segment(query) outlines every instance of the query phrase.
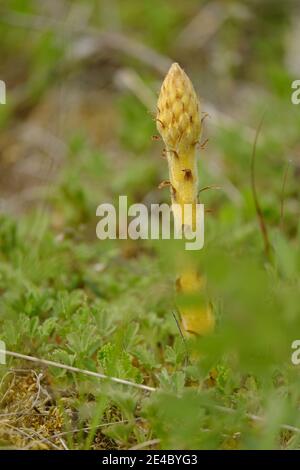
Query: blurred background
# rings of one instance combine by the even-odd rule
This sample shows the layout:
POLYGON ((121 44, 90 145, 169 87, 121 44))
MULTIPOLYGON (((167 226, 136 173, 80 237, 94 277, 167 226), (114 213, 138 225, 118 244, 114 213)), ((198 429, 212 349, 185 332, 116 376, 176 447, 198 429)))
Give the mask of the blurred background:
MULTIPOLYGON (((202 111, 209 114, 202 139, 210 138, 210 142, 201 154, 201 184, 222 184, 226 199, 236 205, 241 204, 249 179, 249 150, 262 115, 266 115, 264 133, 266 152, 260 162, 261 191, 270 188, 265 199, 266 208, 274 217, 274 202, 269 192, 278 191, 281 181, 271 180, 273 170, 282 173, 287 160, 293 159, 295 172, 298 168, 299 156, 298 132, 299 126, 299 110, 290 103, 291 81, 300 75, 300 67, 298 50, 300 13, 296 2, 289 0, 283 3, 277 0, 247 1, 218 0, 214 1, 136 0, 63 1, 6 0, 2 2, 0 23, 1 45, 0 77, 7 84, 7 104, 0 107, 1 193, 1 212, 19 213, 43 200, 52 182, 56 182, 68 164, 74 173, 65 183, 70 194, 81 190, 83 173, 78 162, 90 168, 99 191, 131 191, 135 200, 142 200, 150 192, 155 192, 156 183, 166 174, 166 164, 160 157, 162 146, 150 139, 156 132, 151 113, 155 113, 156 99, 162 80, 172 61, 178 61, 191 78, 201 99, 202 111)), ((215 206, 225 196, 213 194, 215 206)), ((295 207, 290 199, 291 212, 295 214, 295 207)), ((94 203, 99 200, 94 192, 94 203)))
POLYGON ((300 107, 291 103, 292 81, 300 78, 300 4, 295 0, 209 0, 2 0, 0 6, 0 79, 6 81, 6 105, 0 105, 0 309, 1 338, 9 349, 116 376, 164 390, 148 398, 142 392, 100 384, 54 368, 44 371, 41 394, 36 370, 17 371, 29 365, 11 358, 1 371, 1 414, 9 413, 9 421, 0 421, 0 446, 35 448, 254 448, 299 448, 299 372, 290 362, 292 341, 300 337, 300 227, 299 223, 300 169, 300 107), (168 172, 162 143, 151 137, 157 133, 154 119, 157 97, 164 75, 174 60, 185 69, 199 94, 204 121, 202 142, 208 141, 198 156, 200 187, 215 185, 221 189, 201 192, 201 200, 210 211, 205 218, 205 249, 194 255, 205 275, 217 322, 216 334, 190 342, 190 363, 173 315, 175 260, 172 244, 154 246, 151 241, 101 242, 96 239, 96 207, 103 202, 117 202, 119 194, 127 194, 130 202, 169 202, 169 191, 156 189, 168 172), (251 179, 255 135, 263 117, 256 152, 254 180, 270 250, 269 257, 258 221, 251 179), (252 416, 264 416, 267 424, 262 427, 260 419, 252 416), (60 433, 68 429, 68 436, 62 442, 60 433), (33 415, 32 402, 40 411, 33 415), (281 427, 287 423, 297 428, 281 427), (74 431, 88 426, 88 431, 74 431))

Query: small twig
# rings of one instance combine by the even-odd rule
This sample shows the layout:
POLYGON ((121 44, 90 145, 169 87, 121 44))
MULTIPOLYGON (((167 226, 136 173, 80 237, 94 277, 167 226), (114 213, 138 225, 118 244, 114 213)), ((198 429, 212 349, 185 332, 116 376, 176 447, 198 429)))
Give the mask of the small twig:
POLYGON ((198 196, 201 192, 211 189, 215 190, 219 190, 223 189, 219 186, 213 185, 208 185, 210 186, 206 186, 202 188, 198 191, 198 196))
POLYGON ((286 164, 284 173, 283 178, 281 194, 281 199, 280 197, 281 202, 280 213, 280 227, 283 232, 283 226, 284 208, 284 204, 285 190, 288 173, 291 162, 291 160, 288 160, 286 164))
MULTIPOLYGON (((15 416, 17 421, 23 417, 35 414, 33 411, 37 405, 39 401, 40 397, 42 391, 44 391, 41 385, 41 380, 43 376, 43 373, 37 374, 34 370, 30 370, 31 373, 35 375, 36 379, 36 383, 37 391, 36 395, 34 398, 29 410, 27 411, 17 411, 4 413, 0 413, 0 418, 5 418, 15 416)), ((24 371, 23 369, 12 369, 5 374, 2 379, 0 385, 0 390, 4 380, 9 374, 13 374, 13 378, 8 388, 1 399, 0 404, 2 403, 7 395, 14 385, 17 372, 22 373, 28 373, 28 369, 24 371)), ((40 415, 48 415, 44 413, 40 413, 40 415)))
POLYGON ((32 404, 31 408, 34 409, 38 403, 40 397, 41 391, 41 383, 40 383, 43 376, 42 372, 37 375, 35 371, 34 372, 37 380, 36 384, 37 388, 37 393, 35 398, 32 404))
POLYGON ((1 11, 0 22, 11 26, 39 31, 46 31, 53 30, 57 34, 64 36, 69 34, 84 34, 90 38, 89 44, 85 44, 85 50, 89 49, 87 53, 97 53, 104 48, 110 50, 117 50, 138 60, 157 70, 160 73, 165 74, 171 64, 171 60, 163 55, 157 52, 151 48, 121 33, 112 31, 105 31, 83 24, 73 26, 52 17, 23 13, 9 11, 5 9, 1 11))
MULTIPOLYGON (((55 439, 66 435, 72 434, 89 431, 89 430, 103 428, 101 427, 106 427, 118 424, 126 424, 130 422, 130 421, 131 420, 127 419, 126 420, 116 421, 114 422, 102 423, 98 425, 92 426, 87 426, 79 428, 76 428, 68 431, 64 431, 53 435, 52 434, 51 439, 55 439)), ((135 422, 140 420, 143 418, 139 417, 138 417, 134 419, 135 422)))
MULTIPOLYGON (((58 446, 48 438, 45 437, 40 434, 39 432, 26 428, 26 431, 31 431, 35 437, 36 436, 38 438, 38 442, 40 443, 43 442, 51 446, 55 449, 57 450, 61 450, 62 449, 58 446)), ((29 447, 31 447, 30 445, 29 443, 29 447)))
MULTIPOLYGON (((223 407, 225 406, 214 405, 213 408, 219 411, 229 414, 233 414, 237 412, 237 410, 231 408, 223 407)), ((245 416, 251 420, 255 422, 265 423, 265 419, 263 417, 250 413, 246 413, 245 416)), ((298 428, 294 426, 286 424, 281 424, 280 427, 282 430, 286 430, 291 431, 296 433, 300 433, 300 428, 298 428)))
POLYGON ((162 441, 159 439, 152 439, 136 445, 128 449, 129 450, 140 450, 145 448, 146 447, 155 445, 160 443, 162 441))
POLYGON ((209 141, 209 138, 206 138, 203 143, 199 143, 199 146, 201 150, 204 150, 206 147, 209 141))
MULTIPOLYGON (((9 371, 5 373, 1 380, 0 385, 0 391, 2 388, 2 386, 6 378, 11 374, 13 374, 13 377, 9 386, 2 397, 0 401, 0 405, 4 401, 7 395, 13 386, 15 381, 15 373, 13 370, 9 370, 9 371)), ((0 415, 1 417, 1 413, 0 415)))
MULTIPOLYGON (((155 106, 156 98, 154 93, 150 87, 146 84, 138 73, 131 69, 127 68, 124 68, 117 71, 114 77, 115 82, 118 87, 123 89, 130 90, 146 108, 150 110, 154 110, 155 106)), ((154 120, 157 116, 153 116, 154 120)))
POLYGON ((251 161, 251 185, 252 191, 256 212, 258 219, 261 232, 263 237, 265 253, 268 259, 270 259, 270 243, 268 235, 267 228, 262 210, 259 203, 257 194, 255 176, 255 162, 257 143, 259 134, 261 130, 264 119, 264 116, 263 116, 256 131, 252 152, 251 161))
POLYGON ((189 359, 188 350, 186 342, 186 338, 185 338, 181 329, 180 324, 177 317, 175 312, 173 310, 172 314, 174 318, 178 329, 185 349, 185 358, 184 365, 186 368, 189 363, 189 359))
POLYGON ((64 449, 65 450, 69 450, 65 442, 62 438, 59 438, 59 440, 61 444, 64 449))
POLYGON ((215 0, 213 0, 201 6, 199 12, 193 15, 192 19, 177 36, 176 45, 182 49, 187 50, 203 48, 208 41, 214 37, 224 24, 227 19, 232 15, 229 5, 225 5, 215 0))
MULTIPOLYGON (((33 369, 32 372, 35 375, 36 381, 37 392, 36 395, 33 400, 29 410, 26 412, 18 412, 14 413, 18 416, 16 419, 16 421, 18 421, 27 414, 32 414, 31 411, 36 409, 36 407, 38 404, 40 397, 41 392, 42 390, 41 383, 40 383, 43 376, 43 374, 41 373, 37 374, 33 369)), ((32 398, 31 396, 30 400, 30 402, 32 398)))
MULTIPOLYGON (((160 390, 157 388, 151 387, 139 384, 125 380, 86 370, 85 370, 55 362, 37 358, 32 356, 23 355, 18 353, 6 350, 6 354, 10 356, 39 363, 46 365, 60 368, 68 370, 75 372, 82 373, 86 375, 90 375, 99 378, 109 380, 126 385, 135 387, 147 390, 153 392, 160 390)), ((211 405, 212 408, 221 412, 233 414, 237 412, 237 410, 233 408, 228 408, 223 406, 217 405, 211 405)), ((300 428, 287 424, 280 424, 280 428, 284 430, 288 430, 300 434, 300 428)), ((264 423, 266 421, 263 417, 252 414, 246 413, 246 417, 247 417, 253 421, 258 422, 264 423)), ((27 437, 32 439, 33 437, 29 435, 23 431, 13 427, 13 426, 7 424, 10 428, 15 430, 19 432, 27 437)), ((65 433, 60 433, 56 435, 50 437, 54 437, 63 435, 65 433)), ((4 353, 4 350, 0 350, 0 353, 4 353)), ((178 319, 175 316, 176 324, 178 319)), ((5 421, 1 423, 6 424, 5 421)), ((182 333, 180 329, 181 335, 182 333)))
POLYGON ((6 351, 0 349, 0 353, 6 354, 6 355, 29 361, 34 362, 53 367, 59 368, 73 372, 79 373, 102 379, 112 381, 121 384, 134 387, 148 391, 156 391, 156 389, 152 387, 140 384, 123 379, 106 375, 88 370, 82 369, 75 367, 59 363, 49 360, 42 359, 32 356, 25 355, 18 353, 6 350, 6 351))
MULTIPOLYGON (((22 435, 22 436, 35 442, 40 442, 35 440, 37 439, 32 435, 26 432, 22 429, 16 427, 5 422, 6 423, 2 423, 16 433, 18 433, 22 435)), ((59 450, 61 449, 57 446, 57 445, 50 441, 46 438, 43 438, 43 442, 44 441, 53 447, 54 449, 59 450)), ((39 437, 40 437, 38 433, 35 432, 33 433, 39 437)))

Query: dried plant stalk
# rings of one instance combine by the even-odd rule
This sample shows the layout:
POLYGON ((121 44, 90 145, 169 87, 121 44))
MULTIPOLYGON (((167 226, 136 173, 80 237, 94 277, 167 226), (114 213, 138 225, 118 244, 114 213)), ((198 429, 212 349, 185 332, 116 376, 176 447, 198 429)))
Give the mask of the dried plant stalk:
MULTIPOLYGON (((171 67, 162 85, 158 101, 157 126, 166 146, 166 151, 169 169, 169 173, 173 214, 175 219, 180 217, 180 221, 184 220, 184 225, 189 225, 194 231, 196 224, 196 205, 198 201, 198 177, 196 155, 196 146, 199 140, 201 131, 200 106, 195 90, 189 78, 176 62, 171 67), (191 204, 192 210, 184 214, 184 204, 191 204)), ((195 267, 186 262, 177 281, 177 290, 182 294, 190 295, 191 299, 187 304, 178 305, 184 331, 201 335, 210 332, 214 327, 214 317, 210 306, 205 298, 205 279, 200 275, 195 267)))

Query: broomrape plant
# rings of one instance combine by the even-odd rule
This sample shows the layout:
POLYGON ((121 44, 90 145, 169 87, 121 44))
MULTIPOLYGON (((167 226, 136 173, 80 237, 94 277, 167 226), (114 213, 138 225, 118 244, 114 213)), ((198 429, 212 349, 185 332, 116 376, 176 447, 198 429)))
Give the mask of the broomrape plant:
MULTIPOLYGON (((159 187, 170 186, 173 214, 175 219, 183 220, 185 225, 189 226, 191 230, 195 230, 197 214, 198 192, 198 176, 196 154, 196 146, 199 141, 201 131, 200 104, 193 86, 189 78, 177 63, 173 63, 163 82, 157 104, 157 128, 166 146, 166 153, 169 170, 169 181, 164 181, 159 187), (188 205, 193 209, 187 212, 185 208, 188 205)), ((215 323, 213 313, 205 295, 205 280, 194 265, 181 253, 181 258, 180 274, 176 284, 179 293, 190 297, 188 305, 178 299, 178 306, 184 332, 201 335, 212 331, 215 323)))

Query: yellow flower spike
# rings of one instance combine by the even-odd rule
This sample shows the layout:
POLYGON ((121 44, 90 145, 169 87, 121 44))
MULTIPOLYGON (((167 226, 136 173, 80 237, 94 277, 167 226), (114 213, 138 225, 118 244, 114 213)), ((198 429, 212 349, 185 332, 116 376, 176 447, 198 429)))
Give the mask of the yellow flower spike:
POLYGON ((183 294, 193 296, 191 300, 187 305, 179 300, 178 303, 183 329, 188 333, 203 335, 210 333, 214 330, 215 321, 212 309, 207 301, 205 293, 205 280, 202 275, 201 277, 196 269, 189 265, 182 273, 177 282, 177 292, 183 294))
MULTIPOLYGON (((198 183, 197 166, 195 154, 195 148, 200 136, 201 128, 201 123, 199 111, 199 102, 193 86, 189 78, 177 63, 173 63, 162 85, 157 106, 158 110, 157 117, 157 127, 166 145, 171 187, 172 202, 180 205, 183 214, 184 204, 190 204, 195 205, 197 202, 198 183)), ((191 224, 194 229, 195 221, 195 210, 193 207, 193 214, 191 224)))
MULTIPOLYGON (((178 64, 174 62, 166 76, 161 88, 157 106, 157 128, 163 139, 166 146, 166 151, 169 169, 169 174, 173 212, 175 220, 183 214, 184 222, 195 229, 196 219, 196 205, 198 201, 198 176, 196 156, 196 145, 199 141, 201 130, 200 105, 195 91, 191 81, 178 64), (192 219, 188 221, 184 213, 184 204, 192 204, 192 219), (178 211, 174 204, 178 204, 182 210, 178 211)), ((212 311, 203 294, 205 283, 193 266, 187 265, 183 271, 177 282, 178 291, 183 294, 194 296, 199 294, 199 298, 185 305, 179 306, 182 325, 185 332, 202 335, 212 331, 214 327, 214 319, 212 311)))
POLYGON ((167 147, 180 153, 185 154, 194 149, 200 135, 201 125, 199 103, 195 90, 189 78, 176 62, 171 67, 162 85, 158 101, 157 127, 167 147))

